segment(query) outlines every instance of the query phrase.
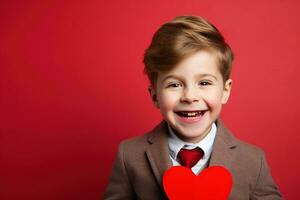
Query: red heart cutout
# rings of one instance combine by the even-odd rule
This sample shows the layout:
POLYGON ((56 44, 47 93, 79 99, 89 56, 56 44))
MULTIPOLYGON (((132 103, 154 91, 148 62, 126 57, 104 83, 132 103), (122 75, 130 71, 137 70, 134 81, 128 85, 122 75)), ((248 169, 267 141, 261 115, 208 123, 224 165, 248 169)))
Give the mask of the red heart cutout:
POLYGON ((176 166, 168 169, 165 173, 163 177, 163 184, 165 191, 167 195, 170 200, 226 200, 229 196, 232 186, 232 177, 230 172, 225 168, 221 166, 213 166, 205 169, 197 176, 189 169, 185 167, 180 166, 176 166))

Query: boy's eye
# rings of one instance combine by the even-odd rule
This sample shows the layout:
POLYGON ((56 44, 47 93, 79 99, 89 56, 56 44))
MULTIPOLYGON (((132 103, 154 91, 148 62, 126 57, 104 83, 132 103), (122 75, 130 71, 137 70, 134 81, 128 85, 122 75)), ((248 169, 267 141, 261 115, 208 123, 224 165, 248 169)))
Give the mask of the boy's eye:
POLYGON ((170 83, 172 84, 168 84, 167 88, 168 86, 168 88, 171 87, 180 87, 182 85, 179 83, 170 83))
POLYGON ((203 81, 199 82, 199 85, 202 86, 206 86, 211 85, 211 83, 207 81, 203 81))

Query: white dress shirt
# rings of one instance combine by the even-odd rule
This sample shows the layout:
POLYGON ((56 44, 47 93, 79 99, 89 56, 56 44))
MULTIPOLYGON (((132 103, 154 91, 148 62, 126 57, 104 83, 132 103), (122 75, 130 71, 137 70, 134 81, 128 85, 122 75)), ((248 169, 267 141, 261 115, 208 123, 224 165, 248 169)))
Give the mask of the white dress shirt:
POLYGON ((200 142, 196 143, 190 143, 182 141, 181 139, 176 136, 169 124, 168 127, 170 134, 168 140, 169 152, 171 160, 172 160, 173 166, 179 166, 180 164, 178 160, 177 155, 181 148, 190 149, 196 148, 197 147, 201 148, 204 152, 204 156, 196 163, 196 165, 191 168, 194 174, 198 175, 207 165, 212 151, 213 145, 217 131, 217 126, 213 123, 210 131, 200 142))

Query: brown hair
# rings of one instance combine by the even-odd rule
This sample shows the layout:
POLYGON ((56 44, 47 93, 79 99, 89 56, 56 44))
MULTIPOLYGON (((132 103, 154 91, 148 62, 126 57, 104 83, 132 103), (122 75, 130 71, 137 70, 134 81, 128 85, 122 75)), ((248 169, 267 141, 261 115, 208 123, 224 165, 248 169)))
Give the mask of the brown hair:
POLYGON ((220 71, 224 81, 229 80, 233 58, 233 53, 230 47, 225 41, 223 37, 216 27, 206 20, 200 17, 194 16, 179 16, 172 20, 162 25, 153 36, 150 46, 146 49, 143 61, 145 65, 144 71, 153 86, 156 84, 157 77, 159 72, 168 71, 170 70, 181 61, 188 56, 201 50, 207 50, 215 53, 220 71))

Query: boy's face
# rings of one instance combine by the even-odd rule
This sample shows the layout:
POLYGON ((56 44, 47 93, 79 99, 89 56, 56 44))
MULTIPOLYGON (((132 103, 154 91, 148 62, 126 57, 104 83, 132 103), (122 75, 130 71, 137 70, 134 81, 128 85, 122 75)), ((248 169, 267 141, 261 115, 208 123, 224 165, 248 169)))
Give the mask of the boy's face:
POLYGON ((197 143, 209 133, 212 124, 218 117, 221 111, 222 104, 225 104, 229 98, 232 80, 230 79, 224 83, 222 76, 217 65, 214 55, 207 51, 200 51, 181 61, 172 71, 158 73, 156 88, 149 88, 153 100, 157 108, 159 108, 164 120, 168 122, 178 137, 187 142, 197 143))

